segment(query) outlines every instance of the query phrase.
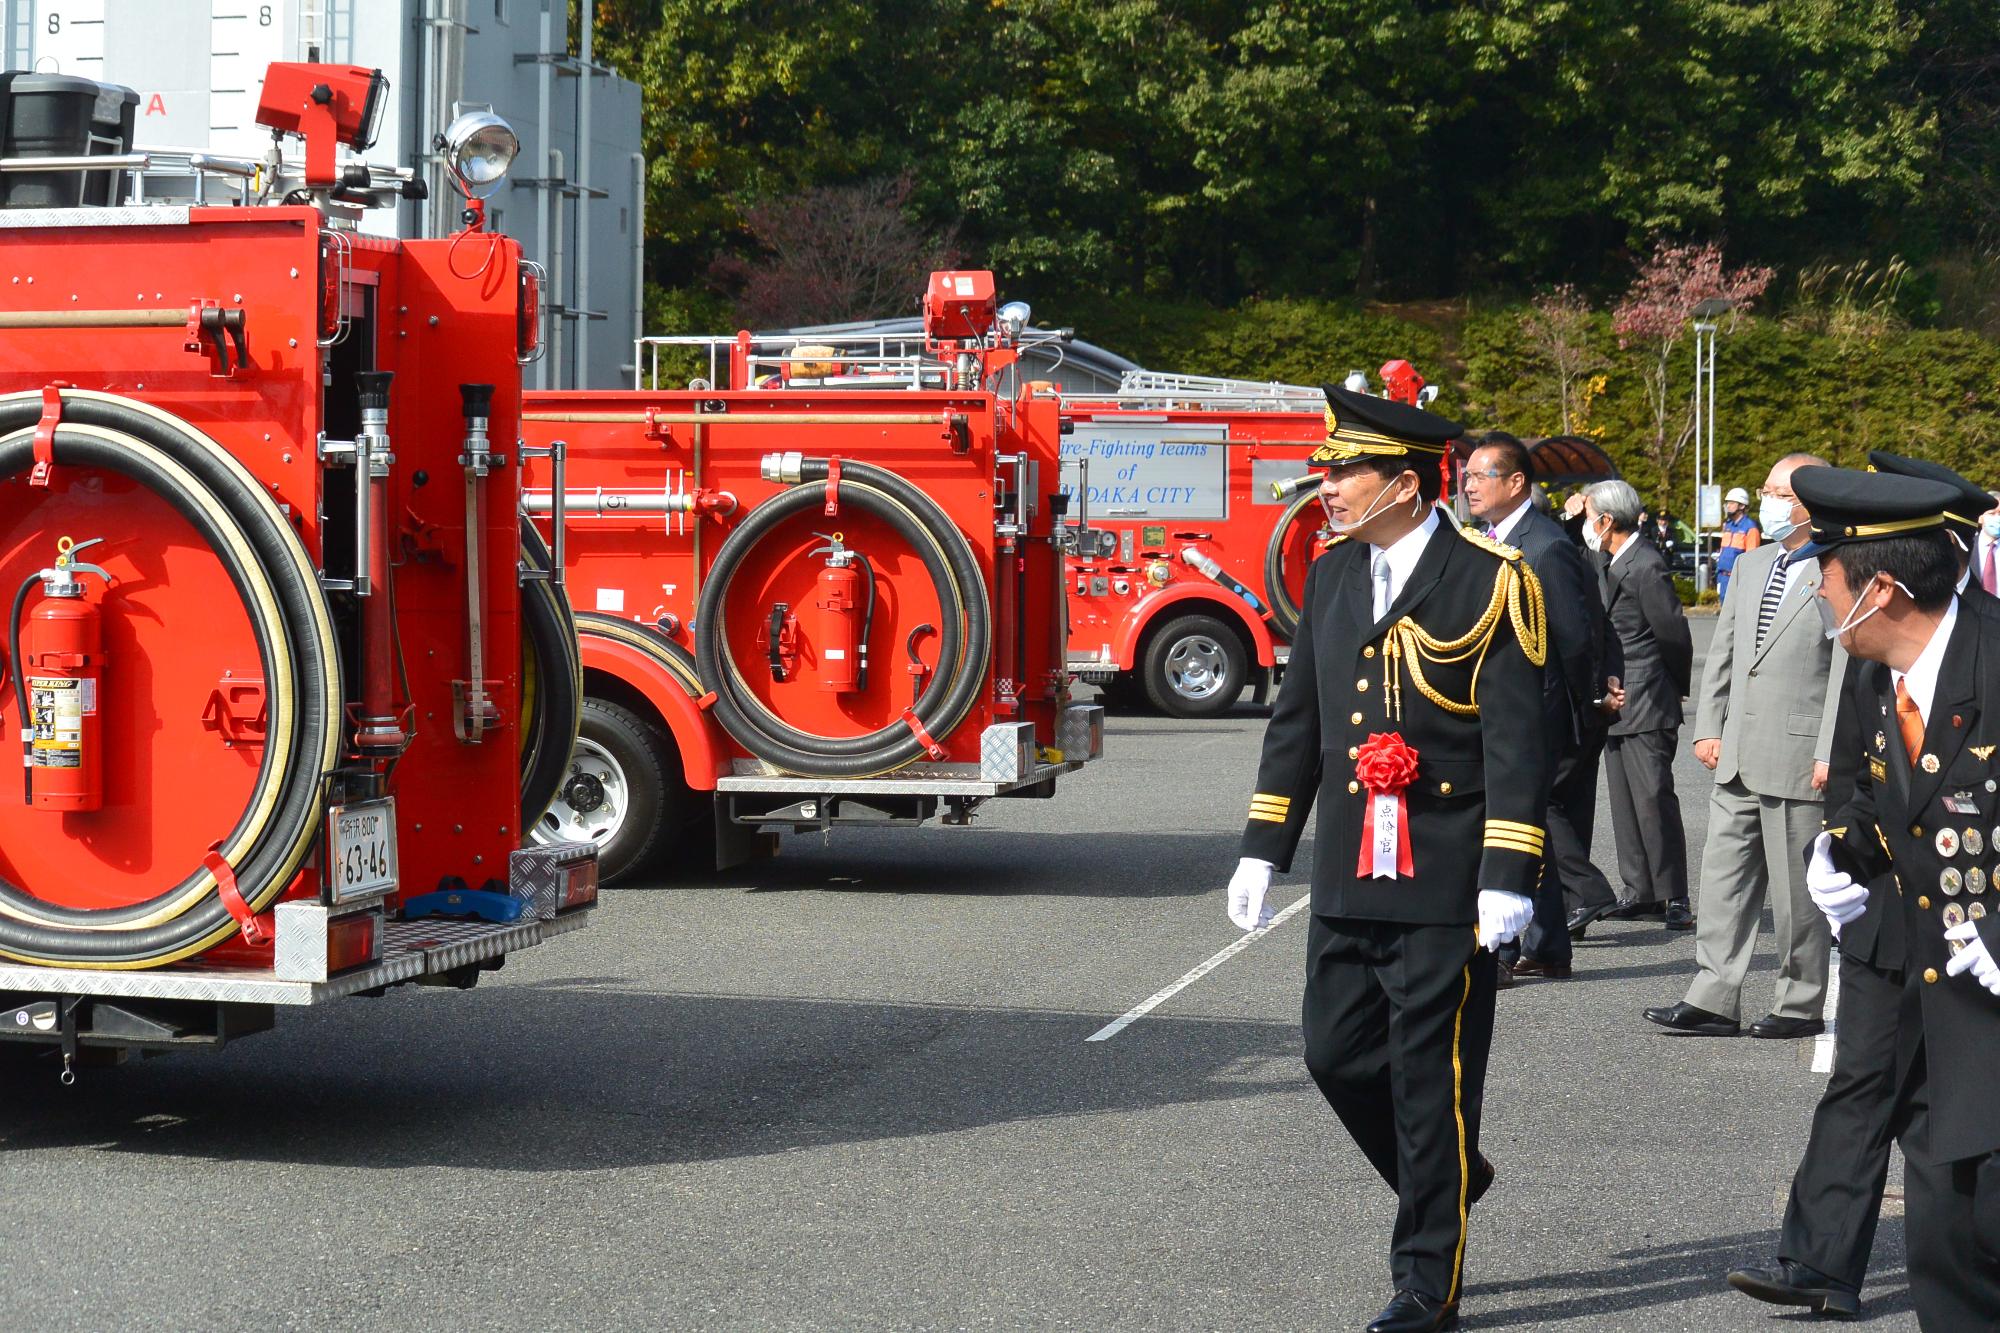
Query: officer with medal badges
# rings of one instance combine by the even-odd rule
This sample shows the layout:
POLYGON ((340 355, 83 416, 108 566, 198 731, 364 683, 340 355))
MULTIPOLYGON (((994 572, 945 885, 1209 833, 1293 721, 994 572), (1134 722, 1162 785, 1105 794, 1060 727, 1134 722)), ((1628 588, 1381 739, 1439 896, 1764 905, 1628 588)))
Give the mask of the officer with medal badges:
POLYGON ((1864 661, 1847 704, 1855 710, 1863 749, 1850 794, 1809 850, 1808 891, 1837 927, 1858 917, 1876 892, 1894 891, 1904 942, 1892 1125, 1906 1156, 1908 1270, 1920 1324, 1936 1332, 2000 1327, 2000 1118, 1993 1101, 1993 1054, 2000 1049, 2000 915, 1993 912, 2000 793, 2000 619, 1962 603, 1955 589, 1962 571, 1944 516, 1960 499, 1956 486, 1924 478, 1812 468, 1794 484, 1812 519, 1812 540, 1791 558, 1821 560, 1823 615, 1851 656, 1864 661))
MULTIPOLYGON (((1871 881, 1867 895, 1831 920, 1837 940, 1840 996, 1832 1074, 1814 1112, 1811 1134, 1792 1182, 1776 1265, 1735 1269, 1727 1279, 1738 1289, 1762 1301, 1848 1315, 1857 1314, 1886 1184, 1897 1090, 1899 1013, 1905 976, 1902 910, 1891 871, 1871 881)), ((1992 496, 1941 463, 1871 450, 1872 470, 1945 482, 1959 494, 1944 512, 1945 530, 1960 550, 1959 613, 2000 614, 2000 603, 1970 574, 1984 513, 1992 504, 1992 496)), ((1875 716, 1864 730, 1855 699, 1858 678, 1870 663, 1850 657, 1842 683, 1824 806, 1831 814, 1846 804, 1858 770, 1889 743, 1875 716)), ((1962 856, 1991 858, 1960 873, 1959 881, 1969 919, 1982 919, 1995 898, 1987 896, 2000 858, 1992 828, 1968 838, 1957 831, 1962 856)), ((1946 804, 1975 804, 1954 792, 1946 804)))
POLYGON ((1300 628, 1266 736, 1228 909, 1245 930, 1272 919, 1267 897, 1273 870, 1288 870, 1310 813, 1317 805, 1303 1017, 1306 1065, 1324 1096, 1398 1200, 1390 1266, 1394 1293, 1370 1333, 1409 1333, 1455 1326, 1470 1210, 1494 1177, 1478 1147, 1484 1080, 1494 1016, 1495 948, 1526 926, 1544 849, 1549 772, 1541 700, 1548 630, 1540 586, 1516 550, 1460 530, 1437 509, 1448 445, 1462 428, 1419 408, 1328 387, 1327 439, 1311 461, 1329 470, 1319 493, 1336 537, 1309 569, 1300 628))

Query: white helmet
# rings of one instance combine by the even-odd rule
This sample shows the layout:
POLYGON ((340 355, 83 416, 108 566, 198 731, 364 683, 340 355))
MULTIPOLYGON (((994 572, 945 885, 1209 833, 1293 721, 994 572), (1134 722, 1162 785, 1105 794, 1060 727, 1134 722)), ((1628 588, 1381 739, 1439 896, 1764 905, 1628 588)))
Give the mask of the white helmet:
POLYGON ((1750 497, 1746 489, 1739 486, 1729 489, 1724 498, 1726 502, 1734 502, 1748 506, 1750 497))

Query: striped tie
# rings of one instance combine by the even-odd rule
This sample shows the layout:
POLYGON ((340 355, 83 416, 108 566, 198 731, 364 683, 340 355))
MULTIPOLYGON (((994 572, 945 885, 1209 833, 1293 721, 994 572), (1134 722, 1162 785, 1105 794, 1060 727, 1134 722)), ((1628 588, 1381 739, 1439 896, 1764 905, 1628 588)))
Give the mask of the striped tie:
POLYGON ((1764 641, 1788 586, 1785 561, 1781 558, 1773 568, 1761 601, 1758 613, 1756 636, 1756 649, 1761 651, 1764 641))

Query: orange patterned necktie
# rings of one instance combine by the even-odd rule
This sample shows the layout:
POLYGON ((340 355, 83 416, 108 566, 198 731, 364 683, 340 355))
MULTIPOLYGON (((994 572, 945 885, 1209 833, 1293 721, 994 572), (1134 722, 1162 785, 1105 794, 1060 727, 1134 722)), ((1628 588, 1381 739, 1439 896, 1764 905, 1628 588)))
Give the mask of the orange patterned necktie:
POLYGON ((1911 765, 1916 766, 1923 744, 1925 726, 1920 711, 1908 692, 1904 680, 1899 679, 1896 683, 1896 710, 1901 733, 1911 765))

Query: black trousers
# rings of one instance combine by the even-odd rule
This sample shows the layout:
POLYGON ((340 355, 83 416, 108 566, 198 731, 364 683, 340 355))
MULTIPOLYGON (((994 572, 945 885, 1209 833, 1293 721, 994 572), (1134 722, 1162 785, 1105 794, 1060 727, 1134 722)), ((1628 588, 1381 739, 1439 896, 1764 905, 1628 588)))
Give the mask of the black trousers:
POLYGON ((1804 1264, 1858 1290, 1865 1277, 1883 1197, 1897 1103, 1898 1017, 1903 991, 1903 976, 1842 955, 1839 960, 1840 996, 1833 1071, 1815 1111, 1809 1141, 1793 1181, 1780 1239, 1779 1257, 1804 1264))
MULTIPOLYGON (((1897 1122, 1905 1157, 1906 1209, 1906 1244, 1911 1290, 1921 1328, 1927 1333, 1992 1333, 2000 1328, 2000 1152, 1940 1163, 1929 1155, 1927 1066, 1928 1050, 1920 1047, 1900 1090, 1897 1122)), ((1904 1021, 1907 1026, 1913 1017, 1906 1011, 1904 1021)))
POLYGON ((1612 736, 1606 741, 1605 758, 1618 861, 1626 902, 1662 902, 1689 898, 1685 833, 1672 770, 1680 728, 1674 728, 1612 736))
POLYGON ((1536 896, 1536 914, 1524 940, 1525 953, 1544 961, 1569 962, 1572 955, 1567 933, 1567 910, 1586 905, 1608 904, 1616 900, 1612 886, 1591 858, 1599 771, 1605 738, 1601 732, 1562 754, 1555 767, 1547 818, 1547 847, 1541 887, 1536 896))
POLYGON ((1390 1258, 1393 1287, 1453 1302, 1459 1298, 1466 1241, 1469 1171, 1477 1157, 1484 1083, 1494 1021, 1495 973, 1492 955, 1479 947, 1474 927, 1409 925, 1314 916, 1310 919, 1303 1015, 1306 1064, 1321 1091, 1365 1156, 1399 1197, 1390 1258))

